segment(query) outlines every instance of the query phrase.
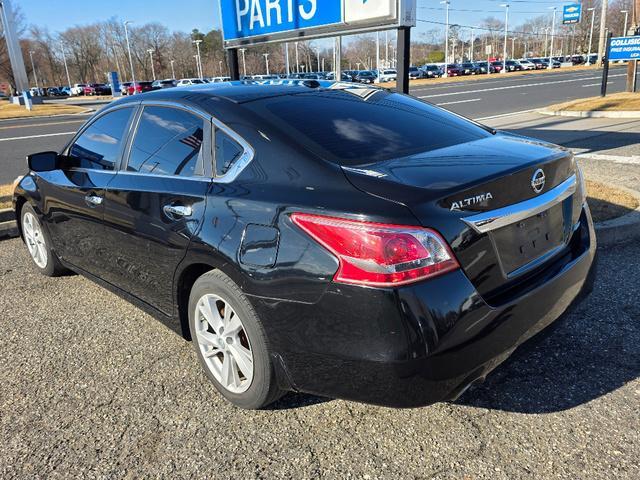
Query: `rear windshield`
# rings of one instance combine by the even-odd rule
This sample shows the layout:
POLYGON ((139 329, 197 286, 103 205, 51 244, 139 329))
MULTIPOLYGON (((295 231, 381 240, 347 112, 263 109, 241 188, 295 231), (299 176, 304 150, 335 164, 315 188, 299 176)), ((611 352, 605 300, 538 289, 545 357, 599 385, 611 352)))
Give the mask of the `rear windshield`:
POLYGON ((442 148, 483 138, 490 135, 488 130, 434 106, 408 96, 381 90, 352 88, 340 90, 336 89, 267 98, 245 104, 255 115, 260 115, 294 141, 298 141, 318 156, 343 166, 351 166, 368 164, 442 148))

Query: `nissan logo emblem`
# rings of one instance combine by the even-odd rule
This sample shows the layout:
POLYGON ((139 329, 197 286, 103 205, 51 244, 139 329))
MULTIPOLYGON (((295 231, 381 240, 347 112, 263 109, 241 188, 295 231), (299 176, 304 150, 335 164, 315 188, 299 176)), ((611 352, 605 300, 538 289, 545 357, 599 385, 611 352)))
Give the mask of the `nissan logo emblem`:
POLYGON ((540 193, 544 188, 546 180, 545 174, 542 169, 537 169, 534 173, 531 180, 531 187, 535 193, 540 193))

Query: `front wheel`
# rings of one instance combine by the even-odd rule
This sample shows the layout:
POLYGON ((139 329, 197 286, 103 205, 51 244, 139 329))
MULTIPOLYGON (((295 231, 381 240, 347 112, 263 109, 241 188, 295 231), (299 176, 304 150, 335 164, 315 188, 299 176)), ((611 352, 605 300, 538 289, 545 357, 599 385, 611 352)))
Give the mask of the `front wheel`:
POLYGON ((261 322, 246 297, 235 283, 221 271, 215 270, 203 275, 196 281, 190 293, 189 308, 189 324, 192 340, 197 356, 207 375, 219 392, 229 401, 239 407, 247 409, 260 409, 275 401, 284 393, 278 387, 265 333, 261 322))
POLYGON ((53 249, 33 208, 29 205, 24 205, 21 211, 21 225, 24 240, 33 261, 36 266, 41 273, 47 276, 59 276, 67 271, 61 264, 53 249))

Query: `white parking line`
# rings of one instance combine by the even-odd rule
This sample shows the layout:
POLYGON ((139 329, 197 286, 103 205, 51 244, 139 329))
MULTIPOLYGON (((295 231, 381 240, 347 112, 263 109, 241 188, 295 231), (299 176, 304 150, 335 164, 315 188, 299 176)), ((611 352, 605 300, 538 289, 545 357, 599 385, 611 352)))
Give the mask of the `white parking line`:
POLYGON ((538 109, 529 109, 527 110, 526 110, 496 115, 484 117, 474 118, 473 120, 477 121, 481 121, 500 118, 519 115, 534 112, 538 109))
POLYGON ((640 156, 624 156, 616 155, 598 154, 585 153, 576 155, 576 158, 583 158, 587 159, 604 161, 608 161, 620 164, 640 165, 640 156))
MULTIPOLYGON (((583 89, 585 87, 600 86, 601 84, 601 82, 597 82, 599 83, 588 84, 586 85, 582 85, 583 89)), ((614 82, 608 82, 608 85, 610 85, 614 84, 614 82)))
POLYGON ((74 131, 72 132, 66 132, 46 134, 34 135, 20 137, 0 138, 0 142, 30 139, 48 137, 66 135, 73 135, 77 132, 74 131))
POLYGON ((442 106, 455 104, 473 102, 480 101, 483 99, 479 98, 475 98, 473 99, 463 100, 440 103, 439 103, 435 105, 442 106))
MULTIPOLYGON (((558 84, 589 80, 594 80, 602 77, 597 76, 592 77, 582 78, 576 78, 565 80, 561 80, 545 82, 534 83, 514 85, 473 90, 458 92, 454 92, 421 96, 417 98, 431 98, 435 97, 460 95, 502 90, 523 88, 558 84)), ((626 74, 620 74, 616 75, 612 75, 609 77, 622 76, 626 76, 626 74)))

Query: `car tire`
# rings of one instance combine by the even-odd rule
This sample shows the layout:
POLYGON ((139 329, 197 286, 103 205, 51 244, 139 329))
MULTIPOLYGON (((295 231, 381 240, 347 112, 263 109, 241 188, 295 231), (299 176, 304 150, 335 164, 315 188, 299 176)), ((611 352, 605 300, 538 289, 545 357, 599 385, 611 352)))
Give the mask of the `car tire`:
POLYGON ((266 336, 262 323, 245 295, 229 277, 219 270, 214 270, 204 274, 196 280, 190 292, 189 305, 189 325, 192 341, 197 357, 207 376, 224 398, 236 406, 245 409, 261 409, 274 402, 285 393, 278 386, 266 336), (249 363, 247 358, 251 358, 251 369, 247 368, 249 363))
POLYGON ((35 266, 44 276, 54 277, 62 275, 69 272, 61 263, 51 246, 51 242, 34 209, 30 205, 26 204, 22 208, 20 214, 21 226, 23 238, 35 266))

